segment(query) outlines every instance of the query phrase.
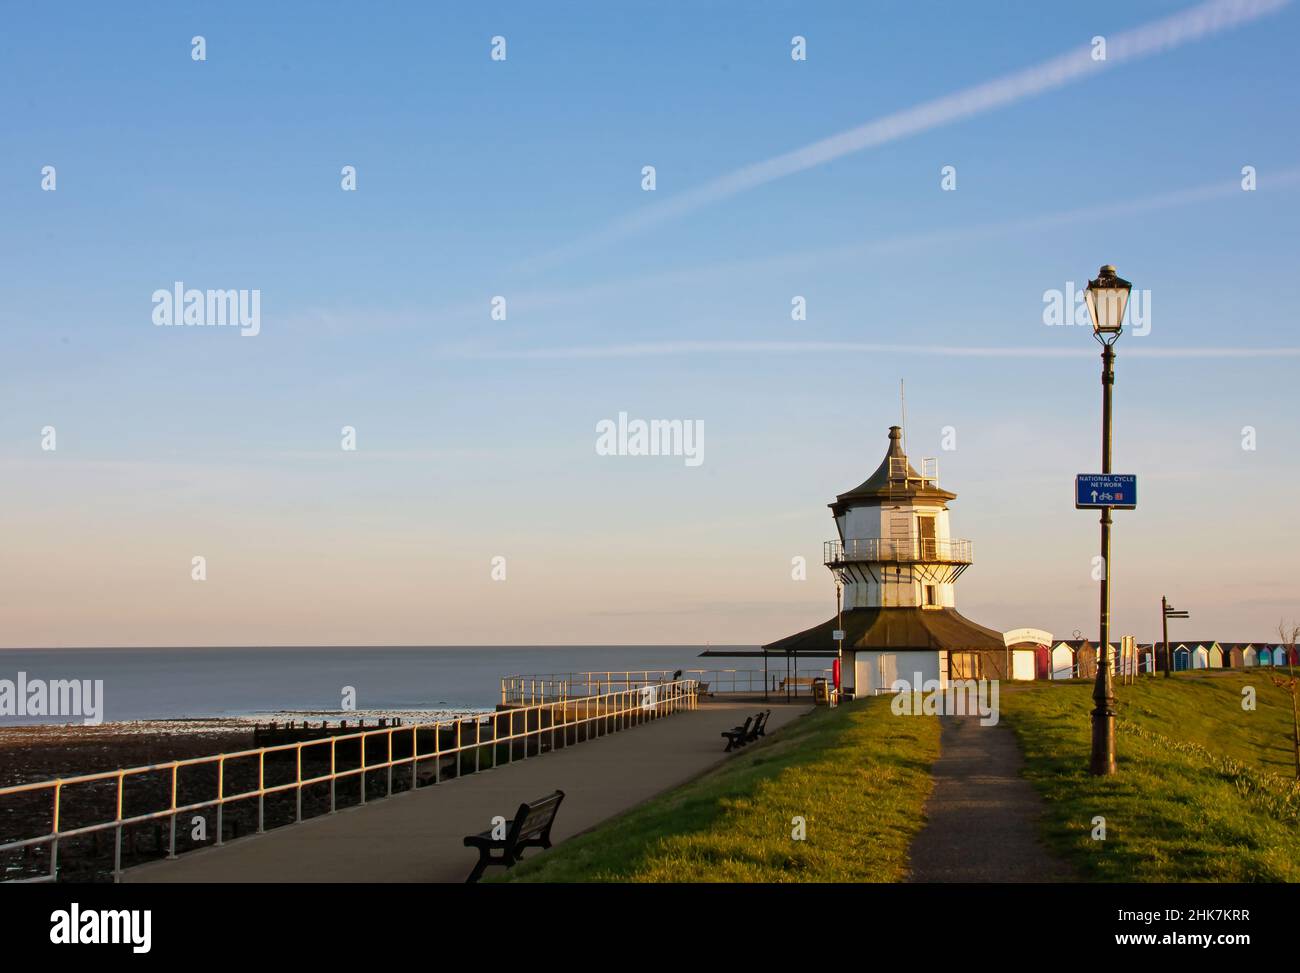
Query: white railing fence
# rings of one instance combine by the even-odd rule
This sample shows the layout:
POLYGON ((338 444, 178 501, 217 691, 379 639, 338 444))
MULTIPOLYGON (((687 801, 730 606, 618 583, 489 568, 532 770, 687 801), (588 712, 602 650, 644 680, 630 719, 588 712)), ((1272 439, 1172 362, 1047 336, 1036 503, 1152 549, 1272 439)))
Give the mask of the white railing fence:
POLYGON ((701 693, 707 695, 785 693, 788 687, 791 696, 811 696, 813 679, 831 677, 831 669, 799 669, 788 672, 774 664, 766 673, 761 669, 713 669, 606 671, 512 675, 501 679, 501 704, 514 706, 529 705, 615 691, 667 684, 675 678, 691 680, 699 684, 701 693))
POLYGON ((394 768, 409 767, 408 784, 401 792, 530 757, 640 725, 647 721, 697 707, 697 687, 694 679, 682 679, 435 722, 397 726, 223 754, 185 759, 0 788, 0 821, 22 819, 7 802, 49 800, 49 830, 30 837, 10 838, 0 833, 0 881, 50 882, 59 880, 60 844, 109 831, 113 832, 113 879, 118 880, 123 869, 123 838, 125 829, 150 822, 168 824, 167 858, 176 858, 178 819, 183 815, 215 808, 215 832, 211 844, 223 845, 226 808, 236 802, 256 802, 256 833, 267 831, 266 798, 292 792, 296 797, 291 824, 303 821, 303 789, 328 784, 328 814, 338 810, 337 782, 358 777, 358 804, 367 803, 367 782, 380 775, 386 783, 379 799, 394 794, 394 768), (128 781, 160 776, 170 798, 162 809, 127 814, 128 781), (112 806, 111 818, 66 828, 71 793, 110 782, 109 793, 84 795, 85 802, 112 806), (215 796, 180 803, 180 795, 199 768, 215 775, 215 796), (268 784, 268 765, 282 776, 291 762, 291 780, 268 784), (49 862, 37 871, 30 860, 48 847, 49 862), (304 754, 314 770, 304 777, 304 754), (8 862, 16 852, 23 861, 16 865, 8 862), (228 792, 228 781, 237 777, 240 781, 228 792))

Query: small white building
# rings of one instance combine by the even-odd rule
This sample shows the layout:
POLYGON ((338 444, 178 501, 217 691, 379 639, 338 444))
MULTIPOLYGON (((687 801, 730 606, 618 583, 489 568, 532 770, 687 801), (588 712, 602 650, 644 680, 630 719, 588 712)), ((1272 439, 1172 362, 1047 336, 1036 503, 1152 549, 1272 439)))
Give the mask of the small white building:
MULTIPOLYGON (((1003 637, 1011 656, 1011 678, 1017 680, 1031 680, 1052 678, 1053 662, 1053 637, 1050 632, 1032 628, 1020 628, 1003 633, 1003 637)), ((1071 655, 1070 666, 1074 662, 1071 655)))
MULTIPOLYGON (((848 697, 889 689, 896 679, 934 681, 943 686, 951 678, 1006 678, 1011 655, 1001 633, 968 620, 956 611, 955 581, 973 562, 972 542, 951 536, 948 505, 957 495, 938 487, 936 462, 923 460, 921 473, 911 466, 904 452, 900 427, 890 427, 888 451, 873 474, 830 504, 838 536, 824 545, 824 561, 842 589, 843 652, 841 690, 848 697)), ((836 651, 839 619, 833 619, 763 647, 768 655, 824 655, 836 651)))

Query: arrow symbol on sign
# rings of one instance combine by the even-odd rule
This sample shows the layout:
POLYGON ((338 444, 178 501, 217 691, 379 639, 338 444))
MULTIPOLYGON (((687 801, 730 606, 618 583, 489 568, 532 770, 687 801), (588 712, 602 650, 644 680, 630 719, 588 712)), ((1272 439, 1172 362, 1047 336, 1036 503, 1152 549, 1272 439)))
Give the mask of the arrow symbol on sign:
POLYGON ((1098 497, 1098 493, 1095 489, 1091 491, 1091 496, 1092 502, 1096 502, 1098 497))

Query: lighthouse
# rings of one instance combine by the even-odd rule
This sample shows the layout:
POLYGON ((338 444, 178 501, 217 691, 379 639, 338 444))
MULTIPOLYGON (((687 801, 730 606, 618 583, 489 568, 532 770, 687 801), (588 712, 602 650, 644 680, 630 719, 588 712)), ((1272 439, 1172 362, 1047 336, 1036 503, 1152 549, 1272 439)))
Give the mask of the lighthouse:
POLYGON ((1003 635, 961 616, 956 609, 956 581, 973 564, 973 546, 970 540, 956 538, 950 533, 949 505, 957 495, 938 486, 936 460, 923 460, 919 473, 905 455, 901 427, 889 428, 887 452, 874 472, 858 486, 837 496, 830 506, 838 536, 824 544, 824 561, 842 592, 842 614, 826 622, 763 647, 766 654, 826 656, 840 649, 836 630, 842 630, 841 691, 850 698, 890 689, 895 680, 933 680, 943 687, 952 679, 1005 678, 1007 651, 1003 635))

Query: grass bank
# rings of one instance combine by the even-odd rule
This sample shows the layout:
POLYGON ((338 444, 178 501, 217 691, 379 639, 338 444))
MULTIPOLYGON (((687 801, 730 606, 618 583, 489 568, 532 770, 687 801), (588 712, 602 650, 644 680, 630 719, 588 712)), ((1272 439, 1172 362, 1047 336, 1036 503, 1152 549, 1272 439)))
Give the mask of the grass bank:
POLYGON ((1026 774, 1046 800, 1045 839, 1087 879, 1106 881, 1300 881, 1300 788, 1292 779, 1290 702, 1285 692, 1273 686, 1265 669, 1159 676, 1116 688, 1119 716, 1117 733, 1118 775, 1098 779, 1087 774, 1091 683, 1028 684, 1003 688, 1001 716, 1016 733, 1026 757, 1026 774), (1242 710, 1242 689, 1253 686, 1258 698, 1255 711, 1242 710), (1106 840, 1092 838, 1096 816, 1105 817, 1106 840))
POLYGON ((878 697, 829 710, 821 709, 787 726, 771 738, 745 748, 721 766, 513 869, 501 880, 552 882, 605 881, 687 882, 898 881, 906 876, 908 846, 923 824, 922 808, 932 786, 929 770, 939 752, 939 725, 934 717, 893 717, 888 698, 878 697), (806 821, 806 839, 794 840, 795 817, 806 821))

